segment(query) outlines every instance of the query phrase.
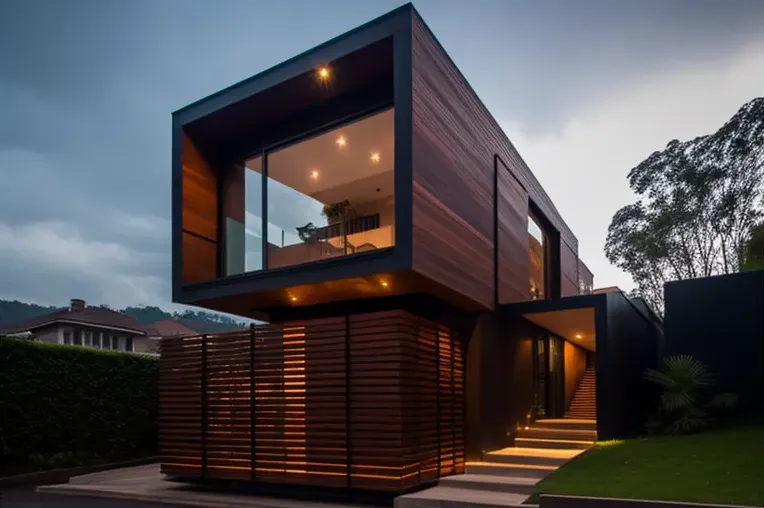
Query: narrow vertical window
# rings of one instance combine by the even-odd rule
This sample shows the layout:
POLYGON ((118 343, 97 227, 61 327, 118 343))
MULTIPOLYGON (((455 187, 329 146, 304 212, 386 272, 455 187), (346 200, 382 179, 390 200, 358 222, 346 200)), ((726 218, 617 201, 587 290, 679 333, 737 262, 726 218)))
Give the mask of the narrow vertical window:
POLYGON ((529 243, 530 295, 533 300, 542 299, 546 298, 546 287, 547 241, 542 229, 533 217, 529 215, 528 220, 528 233, 529 243))

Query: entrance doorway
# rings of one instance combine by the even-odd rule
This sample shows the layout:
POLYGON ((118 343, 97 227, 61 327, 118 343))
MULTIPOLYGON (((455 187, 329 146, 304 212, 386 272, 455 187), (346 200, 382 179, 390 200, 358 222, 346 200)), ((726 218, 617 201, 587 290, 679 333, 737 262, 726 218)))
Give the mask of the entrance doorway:
POLYGON ((544 418, 560 418, 564 416, 565 408, 564 340, 551 334, 544 333, 538 335, 533 342, 532 352, 533 360, 533 382, 534 390, 532 414, 532 420, 544 418))

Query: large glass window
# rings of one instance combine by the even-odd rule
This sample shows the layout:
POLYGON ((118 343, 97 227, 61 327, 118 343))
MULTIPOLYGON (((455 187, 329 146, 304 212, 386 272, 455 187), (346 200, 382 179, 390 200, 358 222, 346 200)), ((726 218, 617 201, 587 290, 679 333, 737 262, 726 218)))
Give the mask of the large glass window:
POLYGON ((395 237, 394 190, 394 109, 389 109, 316 136, 265 154, 266 188, 267 203, 263 207, 262 196, 263 166, 262 156, 254 157, 243 164, 243 175, 237 178, 243 182, 243 225, 230 217, 237 215, 235 211, 226 212, 226 273, 231 274, 291 266, 391 247, 395 237), (267 253, 264 253, 263 231, 267 231, 267 253), (262 217, 267 209, 267 225, 262 217))
POLYGON ((528 223, 530 283, 530 290, 531 298, 535 300, 547 298, 545 294, 546 282, 547 242, 542 229, 532 216, 528 216, 528 223))

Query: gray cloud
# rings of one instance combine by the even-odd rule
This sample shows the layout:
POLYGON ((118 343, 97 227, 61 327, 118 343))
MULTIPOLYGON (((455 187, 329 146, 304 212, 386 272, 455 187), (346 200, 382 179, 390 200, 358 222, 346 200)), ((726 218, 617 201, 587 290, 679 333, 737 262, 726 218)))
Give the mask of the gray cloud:
MULTIPOLYGON (((170 112, 362 23, 403 3, 386 0, 377 2, 296 0, 288 2, 173 0, 102 1, 98 0, 5 0, 0 8, 0 296, 60 304, 73 295, 113 305, 166 303, 169 299, 170 112)), ((756 0, 727 1, 653 0, 639 2, 543 0, 530 2, 428 0, 415 4, 496 117, 521 124, 530 132, 553 132, 570 116, 613 87, 663 68, 689 61, 724 58, 762 30, 764 3, 756 0)))

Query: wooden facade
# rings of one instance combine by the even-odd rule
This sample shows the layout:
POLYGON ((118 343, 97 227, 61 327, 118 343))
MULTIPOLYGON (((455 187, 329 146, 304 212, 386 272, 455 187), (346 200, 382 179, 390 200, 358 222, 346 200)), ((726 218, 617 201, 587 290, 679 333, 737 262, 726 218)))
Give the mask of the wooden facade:
MULTIPOLYGON (((593 277, 578 257, 578 242, 507 136, 410 4, 173 114, 173 301, 272 322, 237 334, 166 339, 162 345, 161 426, 162 471, 171 476, 191 480, 232 480, 402 492, 464 470, 464 354, 468 333, 456 333, 444 323, 477 322, 480 315, 499 314, 505 306, 533 300, 530 277, 529 215, 539 224, 548 243, 535 242, 535 266, 545 265, 543 298, 578 295, 593 277), (394 108, 394 243, 378 250, 275 267, 269 266, 268 153, 337 128, 384 109, 394 108), (260 233, 264 270, 231 269, 225 243, 229 229, 244 230, 246 213, 243 159, 261 155, 262 218, 260 233), (316 86, 317 64, 331 66, 336 82, 316 86)), ((513 408, 494 412, 484 403, 477 419, 493 418, 489 445, 507 441, 505 424, 526 414, 529 375, 527 337, 515 337, 512 347, 505 347, 504 329, 497 323, 495 338, 478 347, 476 388, 486 400, 503 400, 510 389, 526 394, 513 398, 513 408), (512 370, 508 380, 492 375, 512 370)))
POLYGON ((182 219, 182 280, 184 284, 214 280, 218 275, 218 196, 217 174, 189 137, 185 135, 182 138, 182 198, 183 202, 182 219))
POLYGON ((467 311, 491 310, 500 305, 532 299, 528 274, 528 216, 532 212, 544 225, 550 241, 548 298, 580 294, 580 264, 577 240, 513 145, 416 11, 409 4, 290 61, 175 114, 176 139, 182 139, 182 148, 174 154, 183 160, 176 166, 183 191, 176 199, 183 232, 174 249, 174 263, 183 267, 174 274, 174 300, 267 320, 270 310, 295 306, 290 290, 295 287, 308 296, 300 306, 341 302, 350 299, 426 293, 467 311), (231 276, 225 274, 225 220, 242 221, 243 210, 241 177, 232 161, 244 151, 247 139, 259 146, 308 135, 305 130, 352 120, 353 113, 380 103, 395 107, 395 247, 389 252, 376 252, 348 261, 341 259, 231 276), (338 78, 323 91, 316 88, 313 77, 316 62, 332 62, 338 78), (379 276, 398 279, 394 287, 369 291, 379 276), (212 168, 202 154, 211 154, 216 162, 212 168), (295 110, 295 96, 305 113, 295 110), (332 284, 339 290, 325 291, 326 284, 332 284), (252 96, 243 92, 249 86, 252 96))
POLYGON ((530 201, 555 230, 548 232, 559 238, 561 265, 560 282, 563 296, 578 294, 577 241, 528 167, 496 121, 419 16, 414 12, 412 21, 413 193, 413 270, 469 296, 485 308, 493 308, 496 303, 511 303, 530 299, 527 268, 528 248, 527 232, 530 201), (494 302, 494 275, 498 281, 498 302, 494 302), (498 251, 498 263, 494 263, 494 248, 498 251), (494 234, 494 215, 498 226, 494 234))
POLYGON ((183 479, 236 480, 402 492, 464 470, 464 368, 463 345, 451 330, 403 311, 389 311, 273 325, 263 325, 233 334, 163 339, 160 381, 160 443, 163 473, 183 479))

